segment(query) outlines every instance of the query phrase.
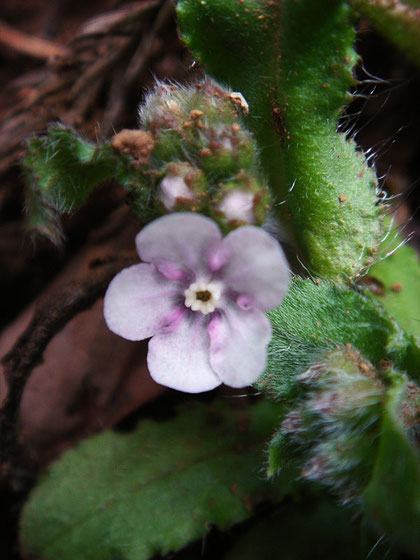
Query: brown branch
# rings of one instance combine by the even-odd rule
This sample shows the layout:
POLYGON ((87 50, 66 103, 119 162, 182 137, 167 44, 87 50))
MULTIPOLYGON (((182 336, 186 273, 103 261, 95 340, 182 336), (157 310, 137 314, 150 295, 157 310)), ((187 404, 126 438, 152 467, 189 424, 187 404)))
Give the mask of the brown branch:
POLYGON ((43 354, 47 346, 54 336, 64 328, 66 324, 79 313, 88 309, 99 299, 103 296, 108 285, 114 276, 124 267, 137 262, 138 258, 131 254, 115 257, 109 257, 101 261, 96 260, 91 266, 91 271, 85 280, 80 283, 74 282, 51 293, 39 304, 29 325, 10 351, 1 362, 4 367, 4 372, 8 387, 7 395, 3 406, 0 412, 0 464, 5 477, 10 478, 13 474, 13 466, 19 463, 18 420, 21 401, 26 384, 34 368, 42 362, 43 354))
POLYGON ((29 136, 44 129, 48 122, 59 119, 73 126, 88 125, 92 134, 96 132, 96 115, 92 114, 90 123, 85 117, 95 107, 101 88, 114 72, 129 63, 130 54, 136 47, 152 24, 153 17, 163 0, 143 0, 122 5, 119 9, 97 16, 83 25, 66 47, 65 56, 60 57, 46 67, 43 72, 39 72, 39 79, 26 87, 21 85, 24 76, 8 86, 14 101, 0 124, 0 174, 8 169, 22 154, 22 141, 29 136))
POLYGON ((63 46, 53 42, 24 33, 11 27, 0 20, 0 42, 10 48, 34 58, 49 60, 60 57, 65 57, 69 55, 69 51, 63 46))
POLYGON ((144 67, 152 51, 155 38, 173 16, 173 4, 172 0, 165 0, 160 9, 150 32, 146 33, 144 37, 140 42, 127 68, 124 78, 124 84, 126 87, 132 85, 139 74, 144 67))
POLYGON ((104 14, 98 15, 84 24, 80 28, 76 39, 80 39, 87 36, 90 37, 95 36, 108 35, 112 33, 120 32, 126 30, 128 24, 136 23, 139 19, 159 5, 160 0, 142 0, 125 4, 118 9, 104 14))

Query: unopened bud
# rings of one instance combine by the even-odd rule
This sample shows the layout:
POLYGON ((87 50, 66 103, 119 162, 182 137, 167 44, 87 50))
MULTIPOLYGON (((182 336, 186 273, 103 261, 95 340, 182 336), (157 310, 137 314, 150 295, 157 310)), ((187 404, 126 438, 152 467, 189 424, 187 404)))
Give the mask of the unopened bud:
POLYGON ((197 210, 202 201, 204 188, 204 180, 202 172, 186 163, 174 163, 167 166, 166 174, 159 184, 157 190, 157 199, 163 206, 166 211, 171 211, 183 209, 197 210))
POLYGON ((224 224, 228 229, 247 224, 256 225, 262 225, 267 213, 269 207, 268 202, 268 191, 253 177, 241 170, 235 178, 222 186, 218 195, 215 210, 217 216, 220 222, 224 224))
POLYGON ((157 197, 162 203, 166 209, 170 211, 174 209, 179 201, 189 201, 193 202, 195 198, 192 192, 188 187, 184 179, 185 178, 174 176, 168 176, 163 179, 159 185, 157 197))
POLYGON ((149 167, 144 170, 145 180, 150 182, 151 192, 155 193, 157 205, 166 211, 189 210, 202 212, 214 218, 226 231, 244 224, 261 225, 266 217, 268 206, 268 191, 260 174, 258 149, 252 136, 241 121, 241 117, 248 105, 241 95, 222 88, 212 80, 207 79, 202 82, 189 86, 179 86, 160 84, 148 96, 139 110, 141 127, 154 138, 154 147, 149 167), (191 180, 191 169, 195 172, 191 180))
POLYGON ((237 190, 235 190, 226 194, 221 201, 216 207, 217 212, 222 213, 228 222, 233 222, 254 224, 256 223, 256 219, 254 211, 254 193, 237 190))
POLYGON ((285 417, 279 432, 272 442, 269 472, 274 473, 280 469, 281 448, 286 445, 297 460, 302 478, 323 484, 333 489, 346 501, 360 496, 363 492, 375 465, 382 428, 382 420, 387 400, 390 380, 395 379, 406 387, 405 398, 401 399, 398 430, 402 430, 408 435, 419 428, 419 387, 412 382, 408 382, 405 376, 392 369, 377 369, 361 357, 359 352, 349 345, 331 352, 320 362, 313 365, 299 379, 305 395, 285 417))

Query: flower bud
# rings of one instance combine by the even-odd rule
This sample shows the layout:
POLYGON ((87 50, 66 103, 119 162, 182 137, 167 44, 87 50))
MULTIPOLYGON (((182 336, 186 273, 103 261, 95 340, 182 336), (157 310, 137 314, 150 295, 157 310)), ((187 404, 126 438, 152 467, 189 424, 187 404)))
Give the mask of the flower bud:
POLYGON ((300 383, 305 392, 302 400, 285 416, 278 434, 274 438, 270 452, 270 472, 276 472, 284 461, 284 449, 288 449, 300 465, 300 475, 304 479, 326 485, 339 494, 344 502, 361 496, 366 488, 374 470, 379 452, 379 442, 382 435, 384 410, 387 400, 390 381, 395 378, 407 388, 399 407, 399 427, 409 438, 409 432, 419 428, 418 404, 420 392, 418 386, 390 367, 376 369, 348 344, 344 350, 340 348, 329 353, 322 362, 315 364, 300 376, 300 383))
POLYGON ((240 226, 246 224, 257 225, 261 225, 265 217, 269 207, 268 202, 268 191, 262 188, 259 182, 253 177, 248 175, 242 170, 235 179, 224 184, 220 191, 215 203, 215 213, 219 221, 223 223, 228 229, 240 226))
POLYGON ((241 120, 241 115, 246 113, 246 102, 239 93, 233 93, 222 88, 210 79, 187 87, 162 84, 158 84, 155 90, 149 94, 139 110, 140 124, 144 132, 153 138, 154 148, 149 161, 149 166, 144 169, 144 180, 149 183, 149 189, 156 201, 159 213, 163 210, 167 212, 182 210, 199 211, 214 218, 226 231, 244 224, 263 224, 268 208, 268 191, 260 174, 258 150, 255 142, 241 120))
POLYGON ((217 205, 216 210, 225 216, 228 222, 229 223, 233 221, 255 224, 256 221, 253 209, 254 203, 254 195, 253 193, 240 190, 233 190, 230 192, 226 193, 219 204, 217 205))
POLYGON ((165 175, 158 185, 156 198, 166 211, 184 210, 197 211, 202 205, 202 199, 204 195, 205 184, 202 172, 199 169, 193 168, 188 162, 182 163, 172 163, 167 166, 165 175))

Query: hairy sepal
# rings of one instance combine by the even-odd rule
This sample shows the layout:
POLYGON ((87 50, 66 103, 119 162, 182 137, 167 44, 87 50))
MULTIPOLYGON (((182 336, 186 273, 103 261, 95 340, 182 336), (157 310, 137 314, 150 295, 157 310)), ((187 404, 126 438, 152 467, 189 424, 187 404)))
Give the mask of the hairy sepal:
POLYGON ((385 361, 376 368, 349 345, 332 351, 298 377, 303 392, 301 398, 288 405, 288 411, 271 443, 269 453, 269 474, 282 476, 293 468, 296 476, 302 480, 326 486, 344 502, 357 505, 376 526, 408 551, 418 555, 420 551, 417 530, 420 520, 420 459, 415 440, 420 428, 420 387, 385 361))

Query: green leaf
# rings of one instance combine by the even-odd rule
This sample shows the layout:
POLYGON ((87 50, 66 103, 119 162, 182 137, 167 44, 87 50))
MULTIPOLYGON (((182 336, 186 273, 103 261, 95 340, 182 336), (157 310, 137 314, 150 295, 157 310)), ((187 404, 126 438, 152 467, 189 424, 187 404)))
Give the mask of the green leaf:
POLYGON ((299 390, 296 379, 297 375, 305 371, 327 353, 339 346, 350 344, 376 366, 383 359, 392 359, 399 369, 406 372, 414 378, 419 379, 420 350, 414 339, 404 332, 379 304, 359 293, 326 282, 306 280, 295 278, 288 293, 280 306, 268 313, 273 329, 273 335, 269 348, 267 370, 257 383, 258 387, 275 399, 289 398, 297 394, 299 390))
POLYGON ((82 138, 74 130, 58 125, 50 127, 46 135, 33 138, 28 141, 28 152, 23 163, 28 182, 27 203, 30 228, 46 235, 54 242, 59 244, 62 237, 59 215, 63 213, 69 213, 82 205, 94 189, 113 177, 125 184, 133 173, 129 166, 128 160, 117 153, 109 143, 95 144, 82 138))
POLYGON ((401 327, 411 334, 420 338, 420 260, 415 250, 406 243, 401 235, 397 234, 390 237, 381 247, 380 258, 369 270, 369 275, 364 281, 373 284, 372 295, 381 303, 384 308, 396 318, 401 327))
POLYGON ((135 432, 127 435, 106 432, 83 443, 74 450, 68 451, 50 469, 30 496, 21 521, 21 542, 26 553, 53 560, 97 560, 101 558, 124 560, 141 560, 178 549, 206 534, 211 524, 224 528, 250 516, 254 502, 281 496, 287 488, 280 490, 265 480, 261 472, 262 450, 278 419, 279 409, 266 401, 248 409, 236 410, 227 404, 191 405, 172 421, 162 423, 146 420, 141 422, 135 432))
POLYGON ((398 0, 348 0, 351 5, 363 16, 371 22, 373 26, 385 36, 389 40, 402 50, 409 59, 417 65, 420 65, 420 19, 418 10, 420 6, 419 0, 411 0, 403 2, 398 0))
MULTIPOLYGON (((377 523, 381 527, 391 534, 406 550, 417 558, 420 558, 420 456, 407 436, 407 432, 402 423, 404 416, 404 400, 407 396, 407 380, 395 374, 391 379, 392 385, 387 394, 387 402, 385 403, 375 467, 370 482, 362 496, 362 503, 365 510, 377 523)), ((417 415, 419 407, 419 401, 417 407, 417 415)), ((417 431, 419 426, 417 419, 417 431)))
POLYGON ((338 555, 341 560, 381 560, 385 558, 392 560, 399 557, 390 550, 388 543, 378 542, 378 538, 368 530, 354 514, 354 509, 347 507, 338 507, 324 499, 319 499, 315 502, 304 502, 300 504, 286 504, 278 511, 256 523, 241 537, 235 543, 232 548, 225 556, 223 560, 310 560, 321 558, 325 560, 336 560, 338 555))
POLYGON ((288 227, 301 258, 311 272, 327 278, 340 279, 345 275, 353 277, 371 260, 377 248, 381 227, 379 217, 382 209, 377 203, 375 174, 354 144, 336 131, 337 121, 349 97, 348 90, 353 83, 351 70, 357 59, 354 49, 353 12, 344 0, 285 0, 281 2, 268 2, 261 0, 181 0, 178 4, 179 21, 184 40, 196 57, 204 63, 208 72, 245 96, 250 106, 248 125, 254 130, 262 152, 262 161, 269 175, 270 186, 281 218, 288 227))

